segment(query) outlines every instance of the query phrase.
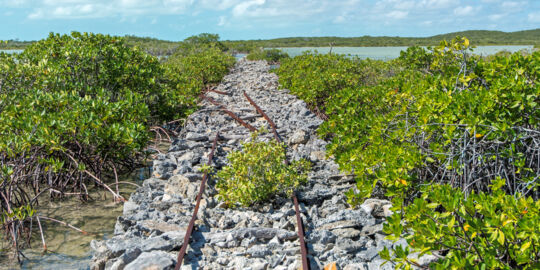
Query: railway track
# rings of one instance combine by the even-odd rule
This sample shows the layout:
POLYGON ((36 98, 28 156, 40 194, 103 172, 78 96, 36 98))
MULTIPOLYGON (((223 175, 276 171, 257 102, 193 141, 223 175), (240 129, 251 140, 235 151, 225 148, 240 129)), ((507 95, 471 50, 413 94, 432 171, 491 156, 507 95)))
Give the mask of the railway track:
MULTIPOLYGON (((202 179, 200 188, 196 200, 196 204, 184 238, 183 244, 178 254, 175 270, 179 270, 182 264, 193 230, 195 221, 197 218, 198 211, 208 176, 207 172, 204 172, 202 179)), ((308 262, 303 222, 300 213, 298 201, 296 194, 293 192, 292 196, 297 224, 297 232, 300 243, 302 267, 303 270, 310 270, 309 260, 308 262)), ((283 141, 277 131, 277 126, 265 112, 249 97, 244 90, 243 94, 256 111, 263 116, 270 126, 275 139, 282 144, 283 141)), ((257 129, 244 121, 238 116, 230 110, 210 97, 204 96, 202 97, 216 106, 222 111, 231 117, 240 124, 252 132, 255 132, 257 129)), ((207 165, 210 166, 213 158, 219 136, 219 131, 218 131, 213 142, 211 151, 209 155, 207 165)), ((227 95, 227 93, 215 90, 211 91, 220 94, 227 95)), ((285 163, 289 164, 288 158, 285 163)))
POLYGON ((347 205, 344 193, 355 185, 354 178, 340 173, 337 164, 325 157, 326 142, 316 137, 316 129, 323 121, 310 111, 304 102, 278 88, 276 75, 268 72, 269 67, 263 62, 240 61, 220 85, 205 92, 200 109, 189 116, 179 130, 168 151, 159 154, 153 162, 153 174, 130 197, 124 205, 123 213, 116 223, 114 236, 91 244, 94 251, 92 269, 122 269, 129 270, 146 269, 222 269, 283 270, 310 269, 315 270, 334 265, 339 269, 387 269, 377 254, 384 246, 392 245, 383 239, 380 213, 372 209, 382 209, 387 202, 372 202, 365 208, 352 209, 347 205), (228 164, 226 156, 229 152, 239 150, 242 142, 249 139, 252 132, 263 128, 270 132, 258 135, 261 140, 275 139, 285 143, 287 160, 308 159, 312 164, 306 185, 301 185, 291 198, 276 198, 269 203, 247 208, 224 208, 216 198, 215 179, 200 170, 208 165, 217 170, 228 164))

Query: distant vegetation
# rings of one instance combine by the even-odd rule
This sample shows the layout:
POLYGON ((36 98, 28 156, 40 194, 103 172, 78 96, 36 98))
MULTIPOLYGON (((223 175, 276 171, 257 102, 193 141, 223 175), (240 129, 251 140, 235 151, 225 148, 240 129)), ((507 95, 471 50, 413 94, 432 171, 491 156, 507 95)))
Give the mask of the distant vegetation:
MULTIPOLYGON (((392 37, 388 36, 376 37, 371 36, 353 37, 293 37, 262 40, 233 40, 221 41, 219 46, 231 52, 240 52, 249 53, 256 49, 265 48, 288 47, 328 47, 332 46, 341 47, 360 47, 383 46, 436 46, 443 40, 450 40, 456 36, 468 36, 472 41, 472 45, 533 45, 540 46, 540 27, 539 29, 510 32, 479 30, 474 30, 444 34, 428 37, 392 37)), ((142 49, 155 56, 168 56, 173 54, 176 48, 180 46, 184 43, 189 43, 189 38, 182 42, 176 42, 147 37, 139 37, 127 35, 125 38, 128 45, 133 46, 137 46, 142 49)), ((29 41, 15 41, 11 40, 6 44, 0 44, 0 49, 23 49, 33 42, 29 41)), ((197 38, 210 39, 215 38, 216 35, 204 33, 197 38)))
POLYGON ((125 36, 126 44, 129 46, 136 46, 150 54, 154 56, 168 56, 174 54, 175 50, 179 46, 179 42, 167 41, 154 38, 146 37, 138 37, 130 35, 125 36))
POLYGON ((456 36, 468 36, 472 41, 472 45, 540 45, 540 29, 512 32, 477 30, 451 33, 427 37, 374 37, 370 36, 356 37, 295 37, 264 40, 223 41, 228 48, 240 51, 249 51, 253 48, 300 47, 328 47, 332 46, 349 47, 391 46, 435 46, 444 40, 450 40, 456 36))
POLYGON ((191 81, 197 83, 196 89, 197 94, 192 97, 198 97, 198 91, 204 86, 208 84, 215 84, 220 82, 223 76, 227 74, 229 69, 235 62, 234 57, 224 52, 225 49, 219 41, 219 36, 205 33, 187 38, 167 60, 164 65, 179 76, 184 81, 191 81))
POLYGON ((4 42, 0 42, 0 50, 21 50, 25 48, 35 42, 36 41, 26 41, 12 40, 8 40, 4 42))
POLYGON ((247 55, 247 59, 250 60, 265 60, 270 63, 278 63, 283 59, 289 58, 289 55, 281 50, 277 49, 264 49, 261 48, 253 50, 250 54, 247 55))

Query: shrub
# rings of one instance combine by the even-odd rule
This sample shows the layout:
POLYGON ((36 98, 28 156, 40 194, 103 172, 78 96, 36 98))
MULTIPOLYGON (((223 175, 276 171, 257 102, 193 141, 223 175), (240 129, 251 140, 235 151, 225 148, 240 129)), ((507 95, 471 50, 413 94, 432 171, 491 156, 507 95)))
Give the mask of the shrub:
MULTIPOLYGON (((280 81, 294 93, 311 104, 322 104, 329 119, 321 125, 319 132, 333 140, 326 150, 335 157, 342 170, 354 172, 357 177, 357 185, 347 193, 349 203, 354 207, 373 195, 391 198, 396 215, 388 220, 391 231, 396 237, 402 234, 416 241, 408 243, 414 247, 421 241, 422 251, 451 250, 448 259, 443 259, 442 265, 457 268, 485 267, 490 268, 536 268, 538 252, 534 247, 528 254, 528 243, 537 244, 539 231, 529 229, 537 226, 537 219, 518 215, 521 208, 503 209, 503 205, 527 204, 538 209, 539 187, 540 122, 539 51, 529 54, 515 53, 510 55, 500 54, 486 59, 472 55, 468 39, 458 37, 451 42, 442 41, 440 46, 431 49, 411 48, 401 54, 400 58, 389 62, 386 75, 378 77, 375 84, 362 84, 360 80, 346 74, 347 69, 354 70, 359 68, 343 59, 305 55, 301 57, 314 61, 301 61, 297 58, 282 64, 283 71, 292 70, 290 74, 280 73, 280 81), (485 227, 487 231, 481 231, 489 241, 477 236, 474 241, 459 239, 466 236, 448 228, 448 222, 455 224, 466 220, 470 226, 485 227), (448 202, 486 208, 489 202, 497 203, 486 213, 477 208, 465 213, 439 205, 448 202), (504 230, 494 221, 510 218, 515 226, 512 231, 504 230), (471 252, 470 256, 450 248, 460 241, 459 247, 471 252), (493 179, 503 179, 503 183, 493 190, 490 185, 493 179), (472 252, 473 245, 479 245, 486 250, 472 252), (499 251, 488 248, 492 241, 499 241, 499 245, 493 244, 499 251), (494 263, 494 258, 504 259, 501 265, 494 263), (530 265, 526 261, 520 252, 529 257, 530 265)), ((409 264, 401 247, 394 250, 398 262, 409 264)))
POLYGON ((250 60, 265 60, 269 62, 270 63, 278 63, 285 59, 289 58, 289 55, 281 50, 277 49, 257 49, 259 50, 254 50, 250 53, 247 55, 247 59, 250 60))
POLYGON ((219 36, 210 34, 201 34, 186 39, 176 51, 173 55, 168 58, 162 65, 163 71, 162 86, 166 91, 171 93, 168 99, 164 101, 165 105, 162 109, 168 109, 173 110, 166 115, 173 115, 175 119, 183 118, 196 109, 198 100, 202 89, 208 84, 212 84, 219 83, 224 76, 228 73, 230 68, 234 65, 235 61, 234 57, 223 52, 221 43, 218 42, 219 36))
POLYGON ((227 156, 230 164, 217 172, 218 181, 217 186, 218 194, 218 198, 230 206, 250 206, 256 203, 262 202, 278 195, 282 195, 291 196, 295 189, 301 184, 307 182, 307 174, 310 166, 306 160, 294 161, 289 165, 285 164, 285 145, 274 140, 267 142, 256 141, 257 135, 253 134, 251 142, 247 142, 242 145, 242 151, 236 151, 232 152, 227 156))
POLYGON ((505 185, 505 181, 500 178, 494 182, 489 193, 481 192, 471 192, 468 197, 460 190, 447 185, 437 185, 426 187, 420 198, 414 199, 413 203, 404 208, 403 214, 397 213, 388 218, 388 222, 384 227, 384 232, 390 235, 390 239, 396 239, 401 236, 405 236, 409 245, 407 248, 399 247, 395 250, 395 258, 391 259, 389 250, 385 248, 380 254, 383 259, 392 260, 398 263, 396 268, 405 268, 417 262, 406 257, 412 252, 429 253, 433 251, 441 251, 446 255, 436 262, 432 263, 431 268, 438 269, 538 269, 540 265, 540 242, 538 228, 540 228, 540 201, 535 201, 530 197, 506 195, 500 188, 505 185))
POLYGON ((314 111, 325 113, 327 108, 326 103, 334 99, 333 97, 342 93, 344 89, 355 89, 362 86, 373 85, 377 84, 382 78, 393 72, 390 66, 386 62, 367 59, 363 60, 356 58, 350 58, 346 56, 337 54, 321 54, 310 52, 305 52, 304 54, 288 59, 283 60, 277 72, 280 83, 284 88, 290 89, 291 93, 297 96, 306 102, 314 111))
POLYGON ((490 180, 497 176, 503 177, 509 182, 505 189, 509 194, 530 192, 536 197, 537 168, 535 158, 539 151, 531 145, 539 142, 538 123, 540 117, 538 108, 538 70, 534 68, 540 58, 538 53, 527 56, 516 54, 506 58, 500 57, 487 63, 466 54, 465 40, 452 44, 444 44, 431 52, 432 61, 427 72, 424 65, 420 70, 406 70, 374 87, 352 88, 335 95, 329 104, 330 119, 321 126, 322 134, 335 134, 332 145, 328 148, 345 170, 354 170, 358 177, 358 192, 349 192, 350 203, 355 204, 370 196, 374 187, 381 184, 388 197, 397 197, 396 203, 411 198, 425 182, 452 183, 454 187, 461 187, 466 194, 472 190, 487 190, 490 180))
POLYGON ((220 49, 213 47, 209 47, 203 49, 199 48, 198 50, 190 51, 187 54, 183 53, 177 53, 171 57, 165 62, 165 66, 170 69, 176 74, 180 76, 181 80, 190 81, 196 80, 201 88, 206 84, 219 83, 223 77, 227 74, 229 70, 235 63, 235 59, 233 56, 223 53, 220 49))
POLYGON ((177 53, 183 54, 185 55, 203 51, 209 48, 214 48, 219 50, 223 52, 227 50, 227 47, 219 40, 220 38, 218 34, 202 33, 197 35, 191 36, 185 39, 184 40, 177 49, 177 53))
POLYGON ((16 244, 22 228, 33 219, 33 207, 37 204, 38 194, 48 189, 58 198, 68 192, 81 194, 81 199, 88 198, 87 184, 92 183, 105 187, 119 199, 119 195, 100 180, 105 178, 109 173, 127 171, 137 165, 150 138, 149 125, 160 124, 186 115, 195 108, 197 96, 204 84, 219 81, 233 63, 230 56, 211 50, 178 61, 184 64, 179 68, 173 64, 162 65, 156 58, 134 48, 127 47, 122 38, 103 35, 74 32, 70 35, 50 34, 48 38, 30 45, 23 53, 16 55, 0 54, 0 205, 1 225, 16 244), (187 60, 197 57, 203 59, 195 63, 187 60))
MULTIPOLYGON (((101 180, 106 172, 128 170, 134 166, 149 138, 147 123, 152 119, 147 105, 160 96, 149 74, 145 72, 160 67, 142 55, 118 45, 112 37, 96 35, 80 35, 75 33, 71 36, 51 35, 48 39, 35 43, 19 55, 0 55, 0 209, 2 226, 15 244, 23 228, 34 218, 32 209, 37 203, 37 195, 49 188, 56 197, 68 192, 87 194, 87 184, 94 182, 98 185, 105 185, 101 180), (133 92, 124 86, 134 87, 133 92)), ((118 194, 110 190, 118 198, 118 194)))
POLYGON ((50 34, 48 38, 32 44, 19 55, 18 60, 22 65, 26 64, 35 68, 38 74, 26 80, 34 80, 33 84, 45 91, 57 91, 70 87, 82 97, 96 97, 99 91, 104 90, 101 94, 105 95, 112 102, 124 99, 126 95, 135 94, 141 96, 141 101, 151 110, 147 122, 156 123, 175 117, 166 113, 174 110, 166 107, 168 100, 174 97, 173 89, 164 86, 160 77, 163 71, 158 59, 136 48, 131 48, 127 46, 123 38, 97 34, 74 32, 70 35, 50 34))
MULTIPOLYGON (((392 187, 388 178, 379 178, 389 196, 394 196, 397 214, 388 220, 387 231, 396 236, 402 234, 408 237, 415 251, 429 252, 440 250, 449 253, 433 266, 438 269, 450 267, 454 269, 536 269, 539 265, 538 240, 538 192, 539 182, 538 159, 539 149, 533 145, 540 143, 538 99, 540 93, 538 87, 540 54, 524 55, 520 53, 495 55, 487 61, 464 54, 468 44, 467 39, 458 39, 450 44, 444 43, 433 51, 434 56, 430 73, 423 81, 421 94, 410 91, 415 102, 407 108, 410 126, 400 125, 414 131, 410 133, 402 131, 395 137, 411 147, 409 153, 417 153, 414 160, 404 156, 410 163, 409 167, 394 166, 392 170, 404 172, 410 184, 392 187), (429 186, 433 183, 445 184, 429 186), (399 223, 403 218, 403 228, 399 223)), ((409 250, 396 248, 397 259, 392 259, 407 266, 412 263, 405 258, 409 250)), ((389 259, 387 251, 384 256, 389 259)))

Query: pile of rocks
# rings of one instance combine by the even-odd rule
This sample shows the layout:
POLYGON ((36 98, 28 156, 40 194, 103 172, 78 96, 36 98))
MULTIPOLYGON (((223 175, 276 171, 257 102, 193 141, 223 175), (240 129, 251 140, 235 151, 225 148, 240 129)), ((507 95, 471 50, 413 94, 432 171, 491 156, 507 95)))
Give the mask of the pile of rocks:
MULTIPOLYGON (((253 126, 269 128, 266 122, 247 101, 241 92, 245 91, 278 125, 278 133, 289 145, 287 155, 294 160, 304 158, 312 161, 312 170, 309 176, 309 183, 297 192, 304 224, 311 269, 321 269, 326 265, 335 262, 339 269, 392 269, 391 263, 383 265, 378 253, 382 248, 406 243, 402 241, 394 243, 384 239, 382 228, 383 218, 391 213, 389 201, 373 199, 367 201, 357 209, 350 209, 343 193, 354 185, 353 178, 340 173, 334 161, 325 157, 325 147, 327 143, 316 136, 316 129, 323 122, 309 111, 304 102, 289 94, 287 90, 278 90, 278 79, 276 75, 268 72, 270 67, 263 61, 254 62, 241 59, 217 89, 230 94, 207 93, 210 97, 223 104, 253 126)), ((114 237, 103 241, 93 241, 91 246, 94 251, 92 269, 168 269, 173 267, 193 210, 202 175, 198 168, 205 164, 217 131, 221 133, 212 164, 216 170, 227 164, 227 152, 240 149, 241 143, 250 139, 249 131, 211 104, 204 103, 200 110, 189 117, 179 137, 175 139, 167 153, 159 155, 153 166, 153 177, 145 181, 142 187, 132 194, 116 224, 114 237)), ((216 193, 214 180, 210 177, 198 214, 196 226, 182 269, 298 269, 301 265, 300 252, 294 209, 291 198, 277 198, 272 202, 250 208, 226 209, 213 197, 216 193)), ((262 139, 270 139, 272 134, 264 134, 262 139)))

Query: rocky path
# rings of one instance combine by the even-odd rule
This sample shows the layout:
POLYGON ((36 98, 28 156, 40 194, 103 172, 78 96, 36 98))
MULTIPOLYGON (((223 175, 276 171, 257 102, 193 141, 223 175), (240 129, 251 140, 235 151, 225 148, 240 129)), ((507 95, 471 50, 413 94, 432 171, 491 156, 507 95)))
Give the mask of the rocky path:
MULTIPOLYGON (((242 59, 216 89, 230 95, 224 95, 209 92, 208 96, 221 103, 253 126, 269 128, 267 122, 259 115, 242 94, 244 90, 276 123, 280 135, 289 145, 287 154, 292 160, 306 158, 313 163, 308 184, 297 192, 304 224, 311 269, 320 269, 335 262, 338 269, 392 269, 391 265, 383 263, 377 253, 385 247, 394 245, 381 234, 383 218, 389 213, 389 202, 380 200, 369 200, 358 209, 351 209, 346 203, 344 191, 352 187, 354 180, 340 174, 337 165, 330 159, 325 159, 325 147, 327 143, 316 136, 316 129, 323 122, 309 111, 304 102, 289 94, 287 90, 278 90, 278 79, 276 75, 268 72, 269 67, 264 61, 254 62, 242 59)), ((154 162, 152 178, 146 180, 124 205, 123 215, 117 219, 114 237, 104 241, 93 241, 91 246, 94 251, 92 269, 173 269, 186 229, 192 214, 202 175, 198 169, 205 163, 217 130, 221 133, 213 161, 213 166, 216 170, 227 164, 226 153, 239 149, 241 142, 250 139, 249 131, 210 103, 204 103, 200 110, 189 117, 179 137, 175 139, 168 152, 160 155, 154 162)), ((300 250, 296 227, 295 213, 291 198, 281 198, 257 208, 225 209, 215 198, 214 180, 210 177, 199 211, 195 230, 181 269, 298 269, 301 265, 300 250)), ((270 133, 262 137, 268 139, 272 138, 270 133)))

